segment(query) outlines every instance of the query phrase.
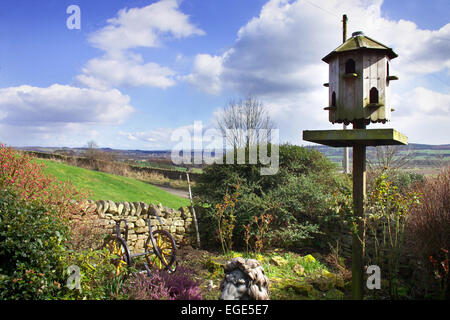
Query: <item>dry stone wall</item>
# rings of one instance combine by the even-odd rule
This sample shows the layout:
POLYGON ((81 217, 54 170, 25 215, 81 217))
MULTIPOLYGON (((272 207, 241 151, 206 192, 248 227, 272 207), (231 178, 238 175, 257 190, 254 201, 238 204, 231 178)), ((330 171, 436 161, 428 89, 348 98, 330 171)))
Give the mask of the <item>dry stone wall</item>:
MULTIPOLYGON (((128 238, 127 243, 132 253, 139 253, 144 252, 144 246, 146 241, 149 236, 149 230, 146 222, 149 217, 154 230, 159 227, 170 232, 176 241, 177 247, 194 243, 195 235, 192 213, 189 207, 182 207, 177 210, 160 205, 149 204, 142 202, 114 202, 110 200, 102 200, 96 201, 88 200, 88 207, 97 213, 107 233, 115 234, 116 226, 116 222, 122 219, 126 219, 128 224, 128 238), (161 219, 162 224, 161 226, 154 213, 156 211, 161 219)), ((124 236, 124 223, 121 223, 122 236, 124 236)))

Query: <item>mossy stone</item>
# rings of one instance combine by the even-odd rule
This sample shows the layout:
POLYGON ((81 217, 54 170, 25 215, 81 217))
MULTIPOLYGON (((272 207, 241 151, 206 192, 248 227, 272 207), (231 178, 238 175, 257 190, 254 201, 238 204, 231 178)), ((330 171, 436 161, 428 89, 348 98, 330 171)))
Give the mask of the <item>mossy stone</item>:
POLYGON ((335 288, 333 288, 328 291, 327 291, 325 295, 325 299, 332 300, 343 300, 344 298, 344 293, 341 291, 335 288))
POLYGON ((280 256, 275 256, 270 259, 270 263, 271 263, 277 266, 282 266, 288 264, 288 261, 284 258, 280 256))

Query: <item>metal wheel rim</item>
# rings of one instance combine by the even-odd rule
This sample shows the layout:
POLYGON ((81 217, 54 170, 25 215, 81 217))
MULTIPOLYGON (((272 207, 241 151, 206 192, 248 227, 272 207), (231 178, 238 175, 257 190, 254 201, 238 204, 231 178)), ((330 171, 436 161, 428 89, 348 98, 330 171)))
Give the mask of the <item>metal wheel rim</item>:
POLYGON ((116 266, 116 275, 120 274, 124 270, 126 266, 129 266, 131 262, 129 250, 126 243, 123 239, 113 236, 106 240, 104 246, 109 250, 110 254, 114 254, 120 257, 120 259, 112 259, 110 262, 116 266))
POLYGON ((157 230, 152 233, 155 241, 154 244, 150 235, 146 242, 146 251, 152 251, 153 254, 146 255, 147 262, 151 267, 159 269, 159 270, 164 269, 174 273, 176 266, 176 249, 176 245, 175 241, 169 232, 162 230, 157 230))

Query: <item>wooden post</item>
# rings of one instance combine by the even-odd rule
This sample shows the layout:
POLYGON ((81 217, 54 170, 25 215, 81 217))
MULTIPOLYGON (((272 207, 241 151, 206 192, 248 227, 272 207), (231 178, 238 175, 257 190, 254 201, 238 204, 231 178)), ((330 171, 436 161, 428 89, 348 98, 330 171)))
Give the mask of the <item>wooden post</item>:
MULTIPOLYGON (((364 205, 366 194, 366 146, 362 144, 360 145, 357 144, 353 146, 353 196, 354 214, 355 218, 359 219, 357 223, 357 231, 353 233, 352 244, 352 298, 355 300, 362 300, 364 291, 363 282, 364 266, 363 241, 363 225, 362 220, 365 210, 364 205)), ((354 129, 364 129, 366 128, 365 124, 361 123, 358 124, 354 123, 354 129)))
POLYGON ((196 236, 197 248, 200 249, 200 240, 199 233, 198 224, 196 216, 195 209, 193 203, 191 189, 190 180, 189 176, 190 168, 188 167, 186 171, 187 180, 188 184, 189 194, 190 201, 193 215, 193 219, 196 232, 196 236))
MULTIPOLYGON (((348 174, 350 172, 349 167, 349 149, 348 147, 344 147, 343 154, 343 170, 344 174, 348 174)), ((347 36, 347 23, 348 19, 346 13, 345 15, 344 13, 342 23, 343 21, 343 44, 346 40, 347 36)), ((347 127, 344 123, 343 125, 343 130, 345 130, 348 128, 347 127)))
POLYGON ((346 40, 347 34, 347 23, 348 19, 346 14, 343 15, 343 21, 342 19, 343 25, 343 44, 346 40))

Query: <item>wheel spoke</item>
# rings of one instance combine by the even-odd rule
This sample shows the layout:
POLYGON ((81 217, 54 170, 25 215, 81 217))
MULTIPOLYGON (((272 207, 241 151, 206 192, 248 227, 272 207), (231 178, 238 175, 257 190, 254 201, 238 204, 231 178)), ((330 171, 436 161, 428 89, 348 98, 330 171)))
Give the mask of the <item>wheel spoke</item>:
POLYGON ((148 238, 147 243, 147 250, 154 253, 150 255, 147 258, 148 263, 159 269, 167 269, 174 270, 171 266, 173 264, 175 257, 175 244, 172 238, 168 232, 164 230, 156 230, 153 234, 153 242, 151 237, 148 238))

